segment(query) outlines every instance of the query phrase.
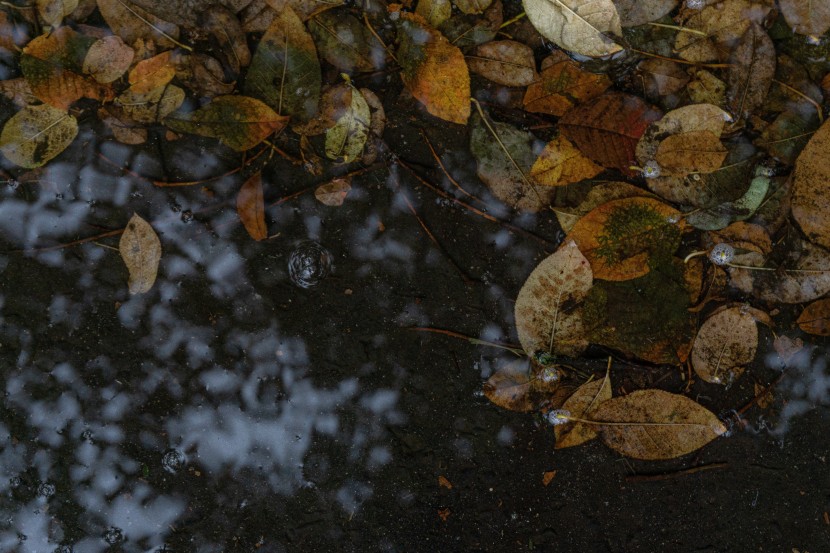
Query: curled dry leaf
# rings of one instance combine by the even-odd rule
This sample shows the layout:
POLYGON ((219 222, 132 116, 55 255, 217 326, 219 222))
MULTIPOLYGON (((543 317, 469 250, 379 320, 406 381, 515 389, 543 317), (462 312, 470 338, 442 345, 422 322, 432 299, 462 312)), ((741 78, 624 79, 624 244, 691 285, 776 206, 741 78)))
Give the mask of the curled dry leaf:
POLYGON ((820 299, 808 305, 798 318, 797 322, 801 330, 809 334, 824 336, 830 336, 830 299, 820 299))
POLYGON ((523 101, 524 109, 532 112, 545 113, 561 117, 571 109, 575 104, 586 102, 600 95, 612 85, 608 75, 588 72, 572 61, 567 60, 555 63, 543 69, 537 80, 528 86, 523 101))
POLYGON ((490 42, 480 45, 466 58, 470 71, 481 75, 492 81, 505 86, 520 87, 531 85, 538 78, 532 49, 526 45, 512 40, 490 42))
POLYGON ((172 115, 164 119, 164 124, 175 131, 189 133, 218 139, 234 150, 245 151, 259 144, 269 136, 284 127, 288 119, 275 113, 269 106, 254 98, 236 95, 217 97, 207 105, 190 114, 172 115))
POLYGON ((466 124, 470 114, 470 85, 469 72, 463 55, 460 49, 448 41, 441 33, 430 27, 424 19, 416 14, 399 12, 399 46, 397 57, 402 69, 401 76, 404 84, 416 99, 424 105, 429 113, 444 120, 460 124, 466 124))
POLYGON ((518 336, 523 349, 530 355, 543 351, 572 356, 578 356, 587 345, 583 330, 579 306, 591 288, 593 279, 589 264, 573 241, 567 241, 553 254, 541 262, 528 277, 517 297, 515 308, 515 317, 518 336))
POLYGON ((638 142, 650 123, 659 119, 663 114, 636 96, 619 93, 609 93, 598 97, 592 102, 578 106, 565 114, 559 121, 561 132, 579 148, 582 153, 600 165, 607 168, 616 168, 626 174, 633 174, 631 166, 635 164, 635 150, 638 142))
POLYGON ((261 176, 261 172, 258 172, 253 175, 243 184, 238 193, 236 200, 237 212, 245 228, 249 234, 254 240, 259 241, 263 240, 268 237, 264 214, 264 197, 261 176))
POLYGON ((618 281, 633 279, 649 272, 652 257, 670 258, 679 245, 681 235, 685 225, 677 210, 655 199, 643 197, 631 197, 608 202, 592 210, 575 224, 568 235, 578 246, 590 263, 595 278, 618 281))
POLYGON ((622 48, 612 36, 622 36, 622 31, 619 14, 612 0, 523 0, 524 9, 531 23, 542 35, 564 49, 584 56, 601 57, 620 52, 622 48))
POLYGON ((64 151, 74 139, 79 131, 76 118, 65 111, 44 104, 40 105, 25 107, 6 122, 0 135, 0 151, 12 162, 22 167, 29 168, 40 167, 64 151))
POLYGON ((530 177, 540 184, 546 186, 560 186, 591 178, 602 172, 603 168, 597 165, 583 155, 565 138, 560 136, 549 142, 534 163, 530 171, 530 177))
POLYGON ((122 259, 127 267, 129 274, 128 286, 130 294, 138 294, 145 293, 151 289, 156 279, 162 251, 160 240, 150 224, 138 215, 134 214, 128 223, 119 243, 119 249, 122 259))
POLYGON ((318 186, 315 191, 315 197, 318 201, 327 206, 338 207, 342 205, 351 190, 350 178, 336 178, 328 183, 318 186))
MULTIPOLYGON (((607 373, 602 379, 589 382, 579 387, 565 402, 561 407, 574 417, 591 420, 598 406, 612 397, 611 383, 607 373)), ((556 444, 554 448, 558 449, 576 446, 593 439, 597 437, 596 426, 576 421, 562 425, 555 426, 556 444)))
POLYGON ((830 121, 826 121, 813 136, 797 158, 792 179, 794 184, 792 202, 792 213, 793 217, 810 240, 825 247, 830 247, 830 221, 827 216, 830 211, 830 196, 826 190, 830 177, 830 166, 827 162, 827 157, 830 150, 830 121))
POLYGON ((729 384, 742 374, 745 366, 755 358, 758 344, 758 331, 755 317, 752 312, 741 307, 732 307, 717 311, 702 324, 692 347, 691 358, 693 367, 697 375, 704 381, 719 384, 729 384))
POLYGON ((593 420, 597 421, 601 438, 606 445, 625 456, 645 460, 671 459, 693 452, 725 433, 727 429, 712 412, 687 397, 654 389, 636 391, 626 396, 604 401, 593 413, 593 420))

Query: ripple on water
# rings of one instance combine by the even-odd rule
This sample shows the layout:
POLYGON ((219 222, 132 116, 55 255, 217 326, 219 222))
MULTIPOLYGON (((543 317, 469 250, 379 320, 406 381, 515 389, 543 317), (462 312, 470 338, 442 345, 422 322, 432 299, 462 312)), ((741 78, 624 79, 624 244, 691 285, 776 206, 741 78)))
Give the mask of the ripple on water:
POLYGON ((294 284, 302 288, 309 288, 315 286, 330 273, 332 265, 332 256, 323 246, 313 241, 303 241, 290 253, 288 264, 289 277, 294 284))

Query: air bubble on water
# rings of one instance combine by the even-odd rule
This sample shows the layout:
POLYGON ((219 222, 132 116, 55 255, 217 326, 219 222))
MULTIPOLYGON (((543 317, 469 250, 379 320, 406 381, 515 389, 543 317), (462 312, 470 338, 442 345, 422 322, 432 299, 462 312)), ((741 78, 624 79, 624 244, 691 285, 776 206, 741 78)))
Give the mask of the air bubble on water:
POLYGON ((555 409, 557 410, 552 410, 547 413, 546 418, 550 424, 556 426, 566 424, 570 422, 571 416, 570 411, 563 409, 555 409))
POLYGON ((103 533, 103 538, 107 543, 111 545, 115 545, 120 543, 124 541, 123 533, 121 529, 116 527, 110 527, 103 533))
POLYGON ((72 549, 71 545, 63 544, 56 547, 53 551, 53 553, 73 553, 73 549, 72 549))
POLYGON ((313 241, 303 241, 290 253, 288 264, 289 277, 294 284, 302 288, 309 288, 316 285, 331 273, 332 263, 332 256, 323 246, 313 241))
POLYGON ((642 173, 645 178, 656 178, 660 176, 661 170, 659 165, 655 160, 651 160, 643 165, 642 173))
POLYGON ((38 495, 43 497, 48 498, 54 495, 56 491, 56 488, 54 484, 49 482, 44 482, 39 485, 38 490, 38 495))
POLYGON ((728 244, 724 243, 719 243, 713 247, 708 256, 711 261, 717 265, 721 266, 729 264, 734 259, 734 248, 728 244))
POLYGON ((181 212, 181 220, 186 223, 188 223, 192 221, 194 217, 193 212, 190 210, 186 210, 181 212))
POLYGON ((686 0, 686 8, 694 10, 700 10, 704 8, 706 4, 706 0, 686 0))
POLYGON ((186 462, 186 458, 183 452, 176 449, 169 449, 164 454, 162 458, 162 465, 166 471, 172 474, 175 474, 183 468, 186 462))

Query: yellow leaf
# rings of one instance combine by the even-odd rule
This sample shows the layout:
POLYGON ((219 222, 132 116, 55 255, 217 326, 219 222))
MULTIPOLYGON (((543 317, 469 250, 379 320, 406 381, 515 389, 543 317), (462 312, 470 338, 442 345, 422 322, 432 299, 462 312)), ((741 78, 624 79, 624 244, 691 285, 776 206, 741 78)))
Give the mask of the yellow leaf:
POLYGON ((151 289, 156 279, 161 253, 161 244, 157 235, 149 223, 135 213, 128 223, 119 243, 119 250, 122 258, 129 272, 129 279, 128 284, 130 294, 138 294, 145 293, 151 289))

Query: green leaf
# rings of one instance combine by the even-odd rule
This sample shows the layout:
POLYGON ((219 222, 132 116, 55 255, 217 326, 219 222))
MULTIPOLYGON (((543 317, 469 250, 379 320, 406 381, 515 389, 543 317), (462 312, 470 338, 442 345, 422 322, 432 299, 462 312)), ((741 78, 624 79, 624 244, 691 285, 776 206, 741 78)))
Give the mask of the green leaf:
POLYGON ((370 109, 361 92, 352 86, 348 85, 350 92, 350 105, 346 107, 334 126, 326 131, 325 149, 327 157, 334 160, 342 160, 347 163, 355 160, 360 156, 366 143, 369 132, 370 116, 370 109))
POLYGON ((0 136, 0 151, 11 161, 19 166, 31 169, 42 166, 66 149, 78 134, 78 126, 75 117, 62 110, 44 104, 26 107, 7 121, 0 136))

